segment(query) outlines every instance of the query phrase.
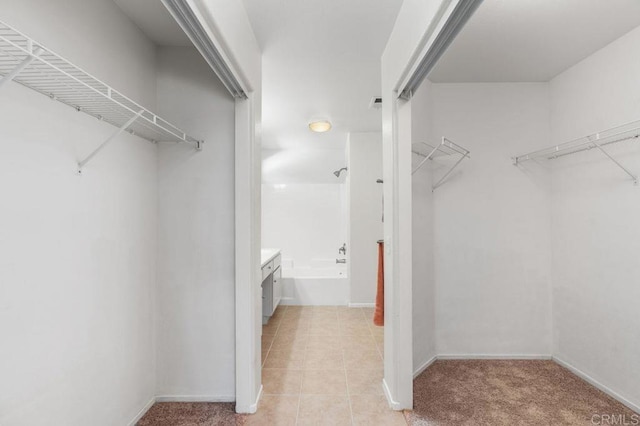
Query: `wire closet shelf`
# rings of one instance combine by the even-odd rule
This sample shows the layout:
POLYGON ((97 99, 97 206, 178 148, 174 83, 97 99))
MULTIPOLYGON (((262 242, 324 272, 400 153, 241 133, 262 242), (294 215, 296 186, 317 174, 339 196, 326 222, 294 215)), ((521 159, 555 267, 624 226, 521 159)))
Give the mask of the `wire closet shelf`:
POLYGON ((632 178, 635 185, 638 185, 638 176, 632 172, 623 165, 608 152, 605 147, 625 141, 640 140, 640 121, 634 121, 604 131, 579 138, 557 145, 522 155, 514 157, 513 161, 516 166, 527 161, 534 160, 552 160, 571 155, 595 149, 604 155, 623 171, 632 178))
POLYGON ((120 129, 109 140, 113 138, 123 131, 127 131, 152 142, 184 142, 192 144, 199 150, 202 145, 202 141, 188 135, 182 130, 168 122, 50 50, 4 23, 0 20, 0 87, 12 80, 62 103, 112 125, 120 129))
POLYGON ((416 167, 412 170, 412 175, 416 173, 428 161, 439 157, 455 155, 460 155, 460 157, 436 183, 432 187, 432 191, 433 191, 443 184, 448 177, 459 164, 466 158, 470 158, 470 151, 455 143, 445 137, 442 137, 441 142, 435 147, 427 143, 421 142, 412 143, 412 153, 423 158, 416 167))

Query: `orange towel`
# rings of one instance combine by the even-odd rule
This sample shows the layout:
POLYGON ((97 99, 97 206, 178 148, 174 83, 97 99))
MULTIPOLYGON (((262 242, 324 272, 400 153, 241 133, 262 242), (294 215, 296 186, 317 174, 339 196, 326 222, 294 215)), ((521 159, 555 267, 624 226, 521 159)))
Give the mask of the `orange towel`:
POLYGON ((377 291, 374 315, 373 321, 375 325, 380 326, 384 326, 384 242, 378 242, 378 268, 377 291))

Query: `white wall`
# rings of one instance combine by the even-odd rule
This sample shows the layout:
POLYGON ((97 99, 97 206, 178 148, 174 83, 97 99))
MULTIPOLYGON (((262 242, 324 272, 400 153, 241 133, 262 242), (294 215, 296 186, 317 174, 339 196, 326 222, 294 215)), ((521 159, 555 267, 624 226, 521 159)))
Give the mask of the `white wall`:
POLYGON ((429 43, 438 32, 436 28, 442 17, 439 12, 444 4, 453 3, 443 0, 404 0, 381 59, 381 92, 383 100, 382 115, 384 198, 393 201, 385 203, 384 239, 385 243, 385 327, 384 391, 390 404, 394 409, 411 409, 413 405, 413 352, 401 349, 412 345, 412 246, 411 201, 411 154, 409 148, 411 144, 411 103, 398 100, 398 91, 402 82, 419 61, 429 43))
POLYGON ((158 52, 158 96, 159 112, 178 125, 205 140, 204 149, 199 152, 187 145, 159 145, 159 180, 157 336, 158 341, 157 364, 157 395, 174 399, 178 397, 235 400, 235 357, 234 300, 235 288, 234 261, 235 257, 234 226, 234 100, 195 50, 188 48, 160 48, 158 52))
MULTIPOLYGON (((115 128, 11 82, 0 91, 0 192, 2 199, 0 218, 0 350, 0 424, 7 426, 45 424, 86 425, 127 425, 154 395, 154 288, 156 272, 156 223, 157 181, 156 146, 125 133, 87 164, 81 177, 76 174, 78 160, 106 139, 115 128)), ((111 1, 0 1, 0 16, 6 21, 152 109, 155 104, 154 47, 111 1)))
MULTIPOLYGON (((552 204, 553 232, 553 273, 554 355, 586 373, 640 409, 640 315, 637 310, 640 297, 640 267, 638 261, 640 250, 640 188, 633 186, 631 179, 600 153, 593 150, 554 161, 552 204)), ((600 131, 623 123, 640 119, 640 29, 639 27, 550 81, 552 141, 560 142, 600 131)), ((637 140, 607 147, 608 151, 633 172, 640 173, 640 149, 637 140)))
MULTIPOLYGON (((548 88, 546 84, 480 84, 435 84, 431 86, 433 113, 433 135, 444 136, 470 150, 472 159, 465 160, 443 185, 434 192, 434 219, 437 343, 438 355, 551 355, 551 314, 549 181, 545 174, 531 176, 513 166, 510 157, 516 153, 527 152, 545 145, 549 139, 548 88)), ((434 169, 434 181, 446 170, 434 169)))
POLYGON ((377 241, 383 239, 382 204, 382 184, 375 182, 382 177, 382 142, 380 133, 350 133, 347 145, 348 169, 347 182, 349 194, 348 200, 349 222, 349 243, 347 248, 349 257, 350 297, 350 303, 375 303, 377 284, 378 254, 377 241))
POLYGON ((293 149, 262 149, 262 183, 271 184, 303 184, 329 184, 344 183, 348 174, 344 173, 338 178, 332 172, 347 166, 346 148, 335 149, 301 147, 293 149))
MULTIPOLYGON (((432 187, 433 181, 431 164, 424 164, 412 177, 412 215, 413 237, 412 241, 413 315, 413 364, 414 372, 419 371, 436 356, 436 303, 434 263, 434 211, 432 187)), ((411 100, 412 126, 411 132, 413 142, 425 142, 437 139, 432 134, 433 97, 431 91, 431 82, 426 80, 411 100)), ((414 169, 422 161, 422 157, 413 154, 414 169)))
POLYGON ((264 248, 278 248, 282 251, 283 268, 335 268, 335 259, 343 257, 337 251, 347 240, 346 184, 264 184, 262 202, 262 243, 264 248))
POLYGON ((155 87, 154 70, 155 52, 154 45, 144 35, 138 27, 131 22, 111 0, 72 0, 61 2, 46 0, 0 0, 0 20, 37 41, 145 107, 155 112, 155 87))
POLYGON ((236 380, 237 388, 236 411, 241 412, 255 412, 261 384, 260 351, 261 295, 257 284, 260 280, 261 198, 261 163, 260 159, 262 100, 262 56, 243 3, 235 0, 191 0, 188 4, 196 9, 202 18, 203 24, 234 74, 246 91, 247 99, 236 101, 235 152, 235 257, 236 289, 235 294, 236 316, 236 380))

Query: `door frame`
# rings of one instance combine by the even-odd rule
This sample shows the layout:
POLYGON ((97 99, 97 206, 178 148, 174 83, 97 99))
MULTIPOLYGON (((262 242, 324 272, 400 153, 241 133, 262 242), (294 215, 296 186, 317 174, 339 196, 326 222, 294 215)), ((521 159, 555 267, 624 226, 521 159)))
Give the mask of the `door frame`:
POLYGON ((261 376, 261 345, 262 303, 260 288, 261 280, 260 259, 261 237, 261 151, 256 135, 256 95, 249 92, 247 99, 236 98, 235 120, 236 124, 235 162, 235 259, 236 282, 235 295, 235 324, 236 342, 235 346, 236 372, 236 413, 256 413, 262 391, 261 376))

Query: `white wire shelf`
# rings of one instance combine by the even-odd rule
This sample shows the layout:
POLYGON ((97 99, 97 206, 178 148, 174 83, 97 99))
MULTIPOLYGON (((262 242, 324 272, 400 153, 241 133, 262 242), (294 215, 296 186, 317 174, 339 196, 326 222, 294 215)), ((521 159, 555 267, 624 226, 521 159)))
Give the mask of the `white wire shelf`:
POLYGON ((516 166, 527 161, 534 160, 552 160, 579 153, 595 149, 604 155, 633 179, 634 184, 638 185, 638 177, 624 166, 604 149, 605 147, 625 141, 640 140, 640 121, 634 121, 597 133, 589 135, 547 148, 539 150, 526 154, 514 157, 513 160, 516 166))
POLYGON ((189 143, 200 149, 203 142, 187 134, 182 130, 163 119, 40 44, 0 21, 0 87, 12 80, 71 107, 115 126, 120 129, 110 140, 122 131, 126 131, 153 142, 184 142, 189 143))
POLYGON ((435 147, 427 143, 421 142, 412 143, 412 153, 422 157, 422 159, 417 166, 412 170, 412 175, 416 173, 427 161, 444 156, 460 155, 460 157, 449 169, 432 187, 432 191, 433 191, 443 184, 446 179, 461 162, 466 158, 470 158, 470 151, 442 136, 441 142, 435 147))

